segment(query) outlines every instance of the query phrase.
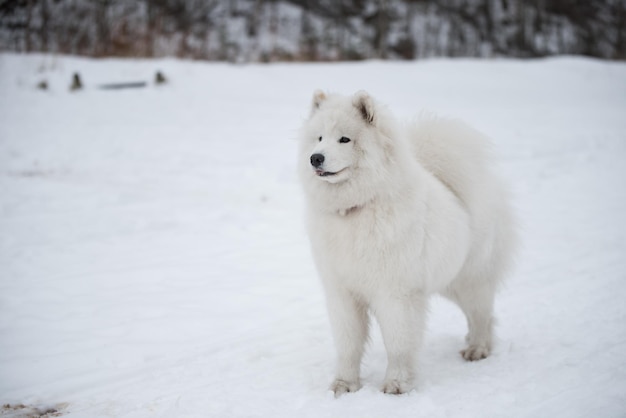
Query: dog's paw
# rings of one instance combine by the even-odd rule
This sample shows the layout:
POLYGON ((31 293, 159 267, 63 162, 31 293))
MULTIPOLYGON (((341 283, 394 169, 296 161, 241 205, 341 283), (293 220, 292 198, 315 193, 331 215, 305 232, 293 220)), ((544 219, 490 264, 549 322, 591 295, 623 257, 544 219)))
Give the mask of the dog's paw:
POLYGON ((393 380, 387 380, 384 382, 381 390, 386 394, 391 394, 398 395, 409 392, 413 389, 413 385, 408 382, 399 381, 401 380, 391 379, 393 380))
POLYGON ((359 390, 361 386, 358 381, 348 381, 337 379, 331 384, 330 388, 334 393, 335 398, 339 397, 346 393, 355 392, 359 390))
POLYGON ((463 358, 468 361, 476 361, 487 358, 490 354, 490 350, 488 346, 482 345, 470 345, 465 349, 460 352, 463 358))

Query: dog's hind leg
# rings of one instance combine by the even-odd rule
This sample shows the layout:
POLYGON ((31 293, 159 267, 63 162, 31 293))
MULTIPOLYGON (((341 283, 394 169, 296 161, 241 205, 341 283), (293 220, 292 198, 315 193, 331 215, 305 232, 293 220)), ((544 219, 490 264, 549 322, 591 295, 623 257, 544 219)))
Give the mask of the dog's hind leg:
POLYGON ((460 352, 463 358, 469 361, 474 361, 486 358, 491 353, 493 341, 493 329, 494 325, 493 310, 496 287, 493 283, 486 281, 474 280, 467 278, 459 278, 448 287, 442 294, 457 304, 465 314, 468 325, 468 333, 466 337, 467 347, 460 352))
POLYGON ((334 340, 338 356, 336 377, 331 386, 336 398, 347 392, 354 392, 360 389, 360 367, 369 331, 369 318, 366 306, 347 291, 336 289, 327 289, 327 303, 334 340))

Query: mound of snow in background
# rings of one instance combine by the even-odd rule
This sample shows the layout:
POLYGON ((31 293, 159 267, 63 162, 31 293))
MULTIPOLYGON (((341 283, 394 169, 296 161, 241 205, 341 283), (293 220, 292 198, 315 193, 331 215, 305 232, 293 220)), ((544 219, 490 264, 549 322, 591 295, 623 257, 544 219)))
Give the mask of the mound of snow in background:
POLYGON ((624 416, 626 412, 626 186, 626 64, 571 58, 530 61, 437 60, 411 63, 296 64, 236 66, 163 60, 94 60, 36 55, 24 56, 0 54, 0 365, 0 403, 8 406, 0 414, 19 416, 19 403, 40 411, 61 404, 60 413, 78 417, 113 416, 326 417, 624 416), (363 365, 363 390, 336 400, 327 389, 333 373, 334 354, 322 294, 312 263, 302 221, 303 201, 295 173, 296 132, 308 111, 312 91, 318 87, 347 94, 365 88, 404 119, 424 108, 462 118, 492 136, 502 172, 512 186, 521 222, 524 248, 515 271, 497 300, 498 338, 494 354, 487 360, 467 364, 459 354, 466 330, 463 315, 451 304, 435 298, 420 364, 419 390, 399 397, 380 394, 386 359, 380 335, 375 332, 363 365), (98 90, 100 83, 146 81, 147 88, 115 91, 98 90), (71 94, 68 88, 74 71, 81 73, 85 89, 71 94), (170 82, 158 87, 152 84, 155 71, 162 70, 170 82), (34 86, 45 78, 50 88, 42 92, 34 86))

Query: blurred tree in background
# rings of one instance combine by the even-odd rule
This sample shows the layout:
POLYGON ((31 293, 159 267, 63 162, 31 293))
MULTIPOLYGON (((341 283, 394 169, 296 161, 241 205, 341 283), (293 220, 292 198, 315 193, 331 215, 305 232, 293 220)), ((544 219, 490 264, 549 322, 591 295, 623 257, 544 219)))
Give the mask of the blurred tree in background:
POLYGON ((366 59, 411 59, 429 57, 537 57, 558 54, 576 54, 612 59, 626 59, 626 0, 583 1, 579 0, 318 0, 0 0, 0 50, 28 52, 34 51, 95 56, 127 56, 148 57, 175 56, 184 58, 240 62, 353 60, 366 59))

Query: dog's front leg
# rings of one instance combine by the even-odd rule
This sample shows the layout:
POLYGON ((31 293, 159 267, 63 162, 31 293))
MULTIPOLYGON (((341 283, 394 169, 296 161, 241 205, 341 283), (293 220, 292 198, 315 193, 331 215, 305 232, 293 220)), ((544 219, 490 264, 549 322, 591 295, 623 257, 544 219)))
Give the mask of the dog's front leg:
POLYGON ((416 372, 417 353, 420 347, 424 330, 427 298, 422 292, 415 292, 411 294, 394 297, 385 297, 378 301, 375 307, 375 314, 379 322, 387 353, 388 363, 386 374, 382 389, 384 393, 395 394, 405 393, 413 389, 416 372))
POLYGON ((336 348, 338 356, 336 377, 331 386, 336 398, 347 392, 354 392, 360 389, 360 367, 366 341, 368 337, 369 324, 367 307, 345 290, 332 288, 327 290, 327 305, 336 348))

